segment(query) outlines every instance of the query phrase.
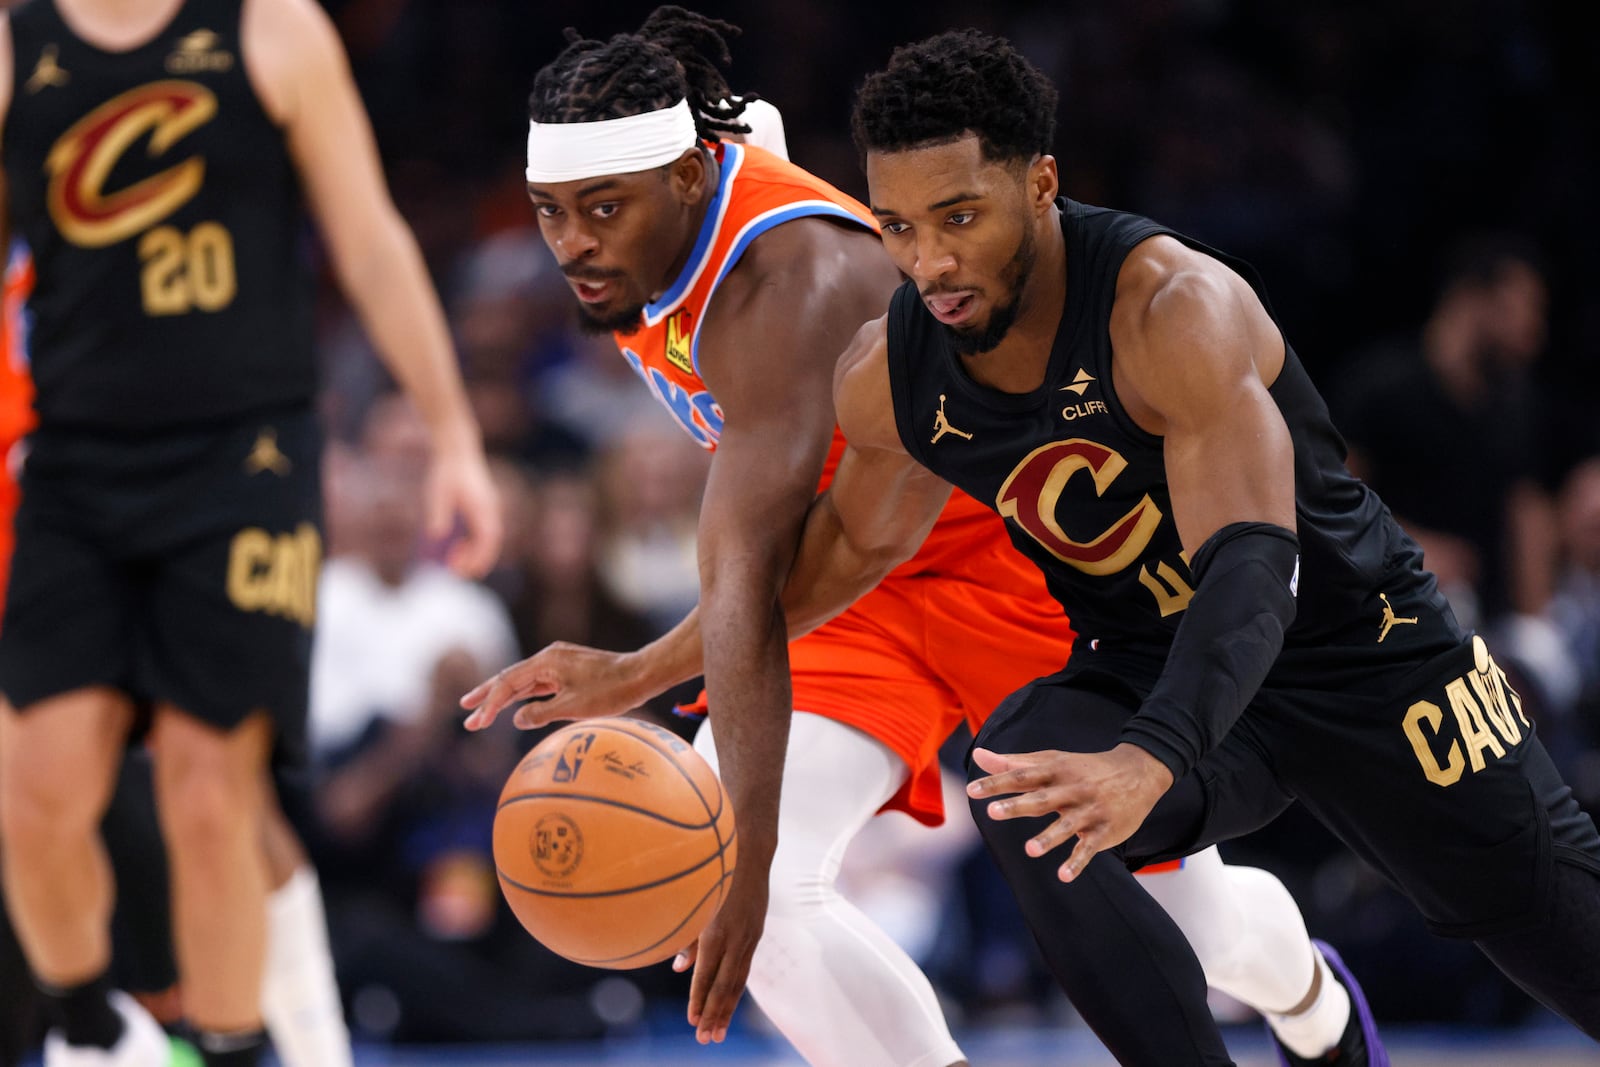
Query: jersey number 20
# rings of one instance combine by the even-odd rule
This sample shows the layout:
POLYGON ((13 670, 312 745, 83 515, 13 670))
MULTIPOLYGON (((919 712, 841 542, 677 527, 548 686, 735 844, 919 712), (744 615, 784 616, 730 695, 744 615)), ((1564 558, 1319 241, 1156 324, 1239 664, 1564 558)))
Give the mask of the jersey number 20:
POLYGON ((237 282, 233 246, 228 229, 216 222, 202 222, 187 234, 171 226, 160 226, 146 233, 140 240, 137 250, 141 263, 141 288, 144 310, 151 316, 180 315, 194 310, 214 312, 232 303, 237 290, 237 282))

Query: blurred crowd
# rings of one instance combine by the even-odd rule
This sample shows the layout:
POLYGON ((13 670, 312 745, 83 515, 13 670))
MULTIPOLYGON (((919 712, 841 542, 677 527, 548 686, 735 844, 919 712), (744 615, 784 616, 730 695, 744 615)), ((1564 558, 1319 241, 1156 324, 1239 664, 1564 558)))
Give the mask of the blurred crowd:
MULTIPOLYGON (((1320 0, 1074 0, 1068 3, 698 4, 745 27, 730 83, 762 93, 784 109, 793 158, 857 195, 865 190, 846 132, 850 93, 899 41, 970 23, 1013 38, 1062 88, 1058 153, 1069 196, 1145 213, 1256 263, 1292 342, 1328 397, 1357 467, 1419 540, 1462 620, 1492 636, 1558 761, 1591 812, 1600 812, 1600 405, 1588 366, 1600 351, 1594 189, 1600 188, 1599 85, 1571 4, 1506 0, 1394 0, 1381 6, 1320 0)), ((483 584, 454 577, 419 531, 425 434, 416 414, 395 392, 330 284, 318 315, 328 450, 328 540, 313 683, 309 837, 324 878, 340 978, 358 1035, 408 1042, 594 1037, 649 1025, 655 1007, 677 1019, 687 981, 664 968, 615 976, 563 963, 522 933, 500 899, 488 846, 495 799, 514 762, 537 738, 508 725, 468 735, 455 700, 482 677, 554 640, 631 649, 675 623, 696 600, 695 519, 709 457, 674 426, 605 339, 578 333, 568 289, 545 251, 521 187, 524 99, 534 70, 554 56, 569 22, 593 37, 633 28, 653 5, 500 0, 333 0, 396 192, 445 298, 466 377, 507 504, 510 536, 502 562, 483 584)), ((1058 1021, 1063 1010, 958 804, 937 834, 891 815, 846 859, 845 887, 921 959, 959 1020, 1058 1021)), ((1274 869, 1296 891, 1314 934, 1332 939, 1362 975, 1380 1019, 1516 1023, 1531 1009, 1469 946, 1433 939, 1405 905, 1310 820, 1293 812, 1228 855, 1274 869)), ((647 712, 685 735, 695 727, 671 711, 674 693, 647 712)))

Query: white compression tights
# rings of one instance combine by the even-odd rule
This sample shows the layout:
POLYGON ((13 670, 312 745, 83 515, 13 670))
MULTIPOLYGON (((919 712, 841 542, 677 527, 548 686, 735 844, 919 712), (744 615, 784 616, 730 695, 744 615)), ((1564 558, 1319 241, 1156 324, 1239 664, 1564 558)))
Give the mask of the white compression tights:
POLYGON ((1175 921, 1189 941, 1201 963, 1209 985, 1236 998, 1264 1015, 1284 1012, 1300 1003, 1310 988, 1317 957, 1296 902, 1279 880, 1265 870, 1224 864, 1215 846, 1187 858, 1182 870, 1139 876, 1140 883, 1175 921))
MULTIPOLYGON (((769 906, 763 937, 754 957, 747 990, 777 1028, 813 1067, 944 1067, 965 1060, 946 1024, 931 985, 912 960, 889 937, 837 891, 836 880, 847 845, 906 779, 906 765, 883 745, 855 729, 814 714, 798 712, 793 716, 783 781, 778 844, 771 872, 769 906)), ((711 729, 701 728, 694 745, 716 768, 718 764, 711 729)))

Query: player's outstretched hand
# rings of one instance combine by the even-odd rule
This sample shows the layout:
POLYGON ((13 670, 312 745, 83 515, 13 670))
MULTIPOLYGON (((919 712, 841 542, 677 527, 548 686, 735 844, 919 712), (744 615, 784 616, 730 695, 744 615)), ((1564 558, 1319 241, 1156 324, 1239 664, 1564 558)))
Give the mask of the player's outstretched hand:
POLYGON ((754 952, 762 935, 768 903, 768 870, 747 872, 746 866, 738 867, 731 882, 728 897, 696 942, 674 959, 674 969, 680 972, 694 967, 687 1016, 701 1044, 724 1041, 735 1010, 744 991, 754 952))
POLYGON ((475 442, 469 445, 450 445, 436 448, 429 467, 425 492, 426 536, 437 543, 451 536, 459 518, 462 533, 448 549, 447 562, 453 570, 466 577, 479 578, 486 574, 499 558, 503 539, 503 512, 499 493, 494 484, 481 446, 475 442))
POLYGON ((644 703, 653 693, 643 691, 630 667, 633 662, 631 654, 608 651, 557 641, 541 651, 496 673, 460 698, 460 705, 471 712, 463 723, 469 731, 488 728, 505 708, 521 701, 534 701, 516 711, 514 722, 519 729, 533 729, 557 721, 621 715, 644 703))
POLYGON ((1124 743, 1105 753, 1072 753, 1057 751, 1002 754, 977 747, 972 758, 989 776, 970 782, 967 792, 973 799, 997 798, 986 807, 988 816, 997 820, 1058 814, 1058 818, 1026 843, 1028 855, 1039 857, 1075 837, 1078 841, 1057 873, 1062 882, 1075 880, 1096 853, 1117 846, 1133 834, 1172 783, 1171 771, 1138 746, 1124 743))

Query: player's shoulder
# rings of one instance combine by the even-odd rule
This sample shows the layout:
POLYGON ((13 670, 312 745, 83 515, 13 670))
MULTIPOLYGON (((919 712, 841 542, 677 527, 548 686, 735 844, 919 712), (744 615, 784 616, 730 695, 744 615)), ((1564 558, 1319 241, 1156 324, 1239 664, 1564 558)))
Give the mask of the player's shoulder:
POLYGON ((1209 335, 1245 328, 1258 301, 1246 280, 1221 260, 1164 233, 1146 239, 1130 250, 1118 273, 1110 325, 1114 344, 1121 357, 1144 345, 1185 347, 1197 332, 1209 335))
POLYGON ((270 115, 282 123, 296 106, 299 86, 321 72, 340 69, 344 63, 343 46, 331 18, 316 0, 244 0, 241 18, 241 45, 249 73, 270 115))

